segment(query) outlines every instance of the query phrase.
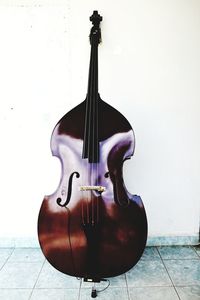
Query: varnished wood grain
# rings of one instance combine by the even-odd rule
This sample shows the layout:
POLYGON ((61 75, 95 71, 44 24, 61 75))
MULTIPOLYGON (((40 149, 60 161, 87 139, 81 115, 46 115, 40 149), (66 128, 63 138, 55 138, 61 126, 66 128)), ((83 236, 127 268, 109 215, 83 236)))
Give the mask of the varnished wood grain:
POLYGON ((115 276, 124 273, 136 264, 143 252, 146 243, 147 233, 147 223, 145 211, 141 198, 128 192, 123 181, 123 161, 133 155, 135 142, 133 131, 129 123, 122 114, 100 99, 99 104, 99 122, 100 160, 98 164, 89 164, 86 159, 82 159, 82 151, 84 131, 85 102, 83 102, 63 117, 58 123, 53 131, 51 143, 52 153, 60 159, 62 167, 61 179, 57 190, 51 195, 45 197, 40 210, 38 221, 38 232, 41 248, 48 261, 57 269, 63 273, 78 277, 98 277, 98 278, 115 276), (61 207, 56 203, 59 196, 64 203, 67 195, 68 184, 70 176, 74 172, 80 173, 80 178, 73 177, 71 198, 66 207, 61 207), (91 191, 80 192, 80 185, 100 185, 107 189, 102 193, 91 191))

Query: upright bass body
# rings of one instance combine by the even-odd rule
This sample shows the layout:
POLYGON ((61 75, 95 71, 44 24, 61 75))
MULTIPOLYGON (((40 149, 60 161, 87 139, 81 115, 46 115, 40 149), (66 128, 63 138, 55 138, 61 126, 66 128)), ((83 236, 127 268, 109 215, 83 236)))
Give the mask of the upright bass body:
MULTIPOLYGON (((100 99, 98 92, 97 61, 97 48, 94 40, 92 44, 88 90, 87 99, 70 111, 57 123, 52 134, 51 143, 52 154, 60 159, 62 168, 60 183, 55 193, 44 198, 40 211, 38 221, 38 231, 39 241, 43 252, 49 262, 57 269, 63 273, 78 277, 90 278, 94 281, 102 278, 120 275, 134 266, 142 255, 146 243, 147 233, 147 223, 145 211, 141 198, 128 192, 123 181, 123 162, 133 155, 135 143, 133 130, 124 116, 115 109, 100 99)), ((98 30, 100 21, 93 23, 93 31, 98 30)), ((100 17, 96 12, 92 15, 95 20, 100 17)))

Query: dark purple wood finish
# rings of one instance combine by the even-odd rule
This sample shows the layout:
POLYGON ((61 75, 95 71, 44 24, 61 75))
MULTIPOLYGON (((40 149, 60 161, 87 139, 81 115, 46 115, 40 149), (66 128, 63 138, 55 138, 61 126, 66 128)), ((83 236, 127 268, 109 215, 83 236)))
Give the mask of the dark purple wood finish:
POLYGON ((49 262, 57 269, 63 273, 78 277, 84 277, 99 278, 116 276, 125 272, 134 266, 140 258, 145 247, 147 236, 147 223, 145 211, 141 198, 128 192, 123 181, 123 162, 134 153, 134 133, 129 123, 122 114, 101 100, 99 100, 99 125, 100 161, 96 164, 88 164, 87 159, 82 159, 81 152, 83 143, 84 131, 85 101, 66 114, 58 123, 53 132, 51 142, 52 153, 60 159, 62 168, 62 174, 58 188, 53 194, 45 197, 40 210, 38 221, 38 231, 39 241, 43 252, 49 262), (72 191, 69 203, 65 207, 61 207, 56 203, 59 196, 64 203, 68 192, 70 175, 74 172, 78 172, 79 178, 73 175, 72 186, 72 191), (100 185, 106 188, 105 192, 99 193, 92 191, 79 191, 80 185, 100 185))

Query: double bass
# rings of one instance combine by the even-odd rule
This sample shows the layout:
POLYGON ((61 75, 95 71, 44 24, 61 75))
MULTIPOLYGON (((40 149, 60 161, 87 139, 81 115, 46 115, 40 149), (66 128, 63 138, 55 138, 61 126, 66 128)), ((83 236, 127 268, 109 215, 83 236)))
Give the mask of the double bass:
POLYGON ((41 248, 49 263, 58 270, 66 274, 94 282, 98 282, 102 279, 119 275, 129 270, 138 262, 145 248, 147 236, 147 219, 143 203, 140 196, 131 194, 126 188, 123 178, 123 163, 133 155, 135 144, 134 132, 129 122, 121 113, 101 99, 98 89, 98 46, 101 40, 100 23, 103 19, 95 10, 90 18, 93 25, 90 34, 91 49, 87 95, 85 100, 62 117, 56 125, 51 136, 51 153, 61 161, 61 177, 57 190, 52 194, 44 197, 40 210, 38 220, 38 235, 41 248))

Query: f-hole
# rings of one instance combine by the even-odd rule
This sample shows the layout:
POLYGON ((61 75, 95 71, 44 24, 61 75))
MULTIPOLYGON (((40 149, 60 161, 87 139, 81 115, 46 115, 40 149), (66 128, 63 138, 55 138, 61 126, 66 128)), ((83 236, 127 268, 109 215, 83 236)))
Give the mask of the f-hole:
POLYGON ((72 189, 72 185, 73 177, 75 174, 77 179, 78 177, 79 179, 80 175, 78 172, 74 172, 70 175, 68 183, 68 192, 66 200, 63 204, 61 204, 62 200, 60 197, 56 200, 58 205, 62 207, 65 207, 69 202, 71 197, 72 189))
POLYGON ((113 186, 114 200, 117 205, 124 207, 128 206, 130 202, 129 198, 127 196, 126 192, 124 191, 124 187, 120 184, 119 186, 118 184, 119 180, 117 180, 117 176, 116 175, 112 173, 112 175, 110 172, 106 172, 104 176, 105 178, 109 178, 110 177, 113 183, 113 186), (124 200, 121 200, 122 199, 124 200))

